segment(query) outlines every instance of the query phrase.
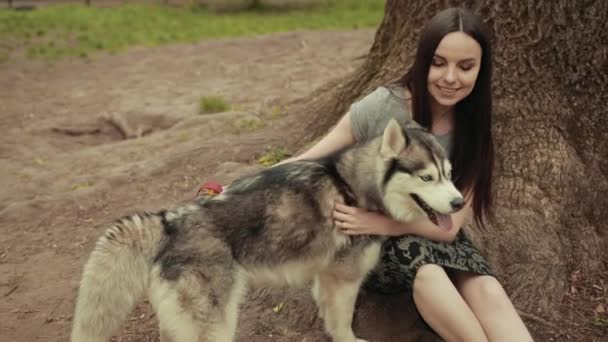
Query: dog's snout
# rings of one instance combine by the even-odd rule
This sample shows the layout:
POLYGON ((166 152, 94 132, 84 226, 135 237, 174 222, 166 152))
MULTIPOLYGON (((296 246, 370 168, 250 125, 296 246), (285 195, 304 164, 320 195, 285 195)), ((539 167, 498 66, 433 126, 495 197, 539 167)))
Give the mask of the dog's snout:
POLYGON ((454 199, 450 202, 452 209, 456 211, 461 210, 465 203, 463 198, 462 197, 459 197, 454 199))

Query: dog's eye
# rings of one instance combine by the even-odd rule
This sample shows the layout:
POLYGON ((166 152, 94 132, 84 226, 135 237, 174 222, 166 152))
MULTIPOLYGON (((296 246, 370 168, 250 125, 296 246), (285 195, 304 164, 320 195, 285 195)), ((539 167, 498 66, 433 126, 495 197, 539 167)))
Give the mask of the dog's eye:
POLYGON ((428 182, 433 180, 433 177, 430 175, 424 175, 422 176, 419 177, 425 182, 428 182))

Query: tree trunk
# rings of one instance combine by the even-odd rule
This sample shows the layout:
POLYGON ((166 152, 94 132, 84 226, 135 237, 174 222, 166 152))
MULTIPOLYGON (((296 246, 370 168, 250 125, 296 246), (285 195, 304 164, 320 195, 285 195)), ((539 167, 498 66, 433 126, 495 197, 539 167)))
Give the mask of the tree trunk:
POLYGON ((580 1, 528 1, 518 0, 468 1, 388 0, 384 19, 376 34, 375 41, 363 66, 347 78, 325 86, 310 97, 297 119, 308 118, 300 127, 300 144, 325 133, 348 108, 355 99, 366 94, 379 85, 396 80, 413 61, 419 30, 435 13, 449 5, 467 7, 480 15, 490 30, 494 49, 494 125, 497 154, 495 185, 497 192, 496 219, 485 232, 473 228, 469 233, 486 254, 494 270, 527 322, 538 330, 543 325, 566 332, 575 318, 572 309, 563 305, 570 294, 574 273, 593 279, 605 273, 608 247, 608 222, 602 215, 608 208, 608 116, 606 108, 608 101, 608 2, 602 0, 580 1))

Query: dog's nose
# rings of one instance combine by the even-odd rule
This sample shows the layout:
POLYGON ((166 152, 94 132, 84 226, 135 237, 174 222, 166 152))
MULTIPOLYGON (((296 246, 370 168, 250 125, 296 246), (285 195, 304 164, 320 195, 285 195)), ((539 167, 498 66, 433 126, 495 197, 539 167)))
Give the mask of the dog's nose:
POLYGON ((453 210, 457 211, 461 209, 464 205, 464 199, 461 197, 460 197, 452 200, 450 204, 453 209, 453 210))

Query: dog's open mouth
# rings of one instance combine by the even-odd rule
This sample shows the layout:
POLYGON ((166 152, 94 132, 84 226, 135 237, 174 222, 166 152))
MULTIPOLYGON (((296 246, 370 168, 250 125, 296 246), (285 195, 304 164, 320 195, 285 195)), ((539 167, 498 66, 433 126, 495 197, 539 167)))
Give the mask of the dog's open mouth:
POLYGON ((430 221, 436 225, 449 231, 452 227, 452 221, 450 215, 442 214, 435 211, 423 200, 419 196, 415 194, 409 194, 419 206, 427 215, 430 221))

